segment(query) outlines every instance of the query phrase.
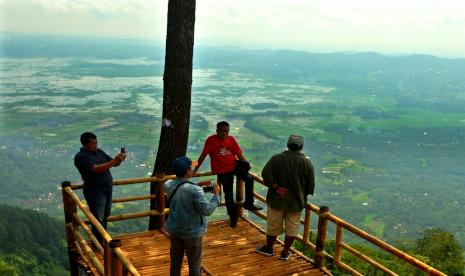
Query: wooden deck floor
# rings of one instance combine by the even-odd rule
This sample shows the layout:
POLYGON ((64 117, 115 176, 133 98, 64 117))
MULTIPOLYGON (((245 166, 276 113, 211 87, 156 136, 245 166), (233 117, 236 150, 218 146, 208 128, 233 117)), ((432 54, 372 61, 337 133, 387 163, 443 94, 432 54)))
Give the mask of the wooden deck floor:
MULTIPOLYGON (((208 231, 204 237, 203 250, 203 275, 326 275, 323 271, 314 267, 308 258, 294 252, 290 259, 285 261, 279 259, 279 253, 283 247, 280 243, 274 246, 275 256, 268 257, 255 252, 256 246, 263 244, 266 236, 252 224, 245 220, 239 220, 238 226, 233 229, 229 228, 228 221, 209 222, 208 231)), ((142 275, 169 275, 170 260, 169 255, 169 239, 162 231, 151 231, 142 233, 127 235, 116 237, 122 240, 122 250, 142 275)), ((188 275, 187 261, 185 257, 182 275, 188 275)))

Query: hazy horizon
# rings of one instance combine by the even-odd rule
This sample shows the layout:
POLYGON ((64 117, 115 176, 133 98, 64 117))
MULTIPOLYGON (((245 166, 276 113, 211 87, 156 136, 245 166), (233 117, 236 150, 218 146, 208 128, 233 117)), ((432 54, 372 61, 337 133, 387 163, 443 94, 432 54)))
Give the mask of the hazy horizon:
MULTIPOLYGON (((347 54, 345 55, 367 54, 371 53, 389 57, 399 57, 419 55, 429 56, 443 59, 458 60, 464 60, 465 57, 454 57, 442 56, 431 53, 402 52, 396 53, 388 53, 377 51, 358 51, 352 50, 342 51, 334 51, 302 50, 287 48, 262 48, 250 46, 250 47, 245 46, 227 45, 201 44, 200 45, 196 43, 194 46, 195 49, 204 48, 210 48, 235 51, 277 51, 275 52, 284 51, 289 51, 300 52, 310 54, 347 54)), ((164 41, 153 40, 141 38, 119 37, 115 36, 109 37, 104 37, 88 35, 65 35, 45 33, 22 33, 0 32, 0 55, 4 54, 4 50, 2 53, 2 48, 1 41, 7 39, 15 37, 13 36, 28 38, 36 37, 50 41, 64 39, 76 39, 84 42, 88 40, 105 42, 106 41, 115 41, 118 43, 132 43, 145 45, 150 44, 155 47, 161 47, 164 49, 165 45, 164 41)))
MULTIPOLYGON (((414 0, 408 1, 378 1, 374 2, 361 0, 347 1, 301 1, 263 0, 251 1, 239 0, 231 2, 204 0, 197 1, 196 12, 195 44, 203 46, 238 47, 245 49, 285 49, 309 52, 325 53, 338 52, 375 52, 390 55, 424 54, 450 58, 465 58, 465 1, 451 0, 446 3, 414 0)), ((0 0, 0 32, 7 33, 54 35, 69 35, 74 36, 125 39, 139 39, 158 42, 164 45, 166 30, 167 0, 157 0, 111 1, 107 0, 89 1, 80 0, 72 1, 31 0, 19 1, 10 1, 0 0)))

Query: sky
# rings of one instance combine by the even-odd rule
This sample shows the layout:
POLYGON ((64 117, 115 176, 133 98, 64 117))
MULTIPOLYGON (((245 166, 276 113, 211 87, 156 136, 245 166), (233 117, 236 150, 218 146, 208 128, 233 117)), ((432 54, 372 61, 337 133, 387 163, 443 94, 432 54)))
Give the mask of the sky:
MULTIPOLYGON (((459 0, 332 0, 197 0, 196 9, 195 44, 200 45, 240 47, 251 49, 289 49, 313 52, 341 52, 352 51, 359 52, 372 51, 387 54, 428 54, 453 58, 465 58, 465 0, 459 0)), ((165 41, 168 0, 0 0, 0 32, 71 35, 128 38, 165 41)))

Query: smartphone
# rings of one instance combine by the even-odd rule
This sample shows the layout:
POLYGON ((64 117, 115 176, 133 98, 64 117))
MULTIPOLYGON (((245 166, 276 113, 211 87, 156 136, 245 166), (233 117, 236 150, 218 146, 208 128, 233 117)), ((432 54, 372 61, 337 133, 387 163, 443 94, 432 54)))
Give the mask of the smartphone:
POLYGON ((203 190, 205 193, 212 192, 213 192, 214 186, 205 186, 204 188, 203 186, 203 190))
POLYGON ((121 153, 127 153, 125 151, 125 147, 122 147, 120 150, 121 153))
POLYGON ((211 182, 206 186, 203 187, 203 191, 206 193, 211 192, 213 192, 214 186, 215 184, 212 179, 208 180, 211 182))

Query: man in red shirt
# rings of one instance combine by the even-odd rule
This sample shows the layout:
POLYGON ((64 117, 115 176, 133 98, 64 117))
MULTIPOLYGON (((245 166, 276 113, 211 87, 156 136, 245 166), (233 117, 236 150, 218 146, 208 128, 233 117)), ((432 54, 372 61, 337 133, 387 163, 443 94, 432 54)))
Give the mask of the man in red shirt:
POLYGON ((225 196, 227 212, 230 218, 230 227, 232 228, 236 227, 238 216, 233 193, 233 189, 234 175, 236 174, 237 178, 245 181, 245 201, 243 207, 246 209, 254 211, 263 209, 254 205, 253 192, 253 178, 247 173, 238 173, 237 166, 237 160, 241 160, 246 165, 247 169, 251 167, 243 155, 241 150, 234 137, 229 135, 229 123, 225 121, 217 122, 216 134, 208 137, 206 141, 202 152, 198 160, 198 164, 194 170, 194 174, 199 169, 206 156, 209 155, 211 162, 211 169, 213 173, 217 174, 218 182, 222 185, 225 196))

